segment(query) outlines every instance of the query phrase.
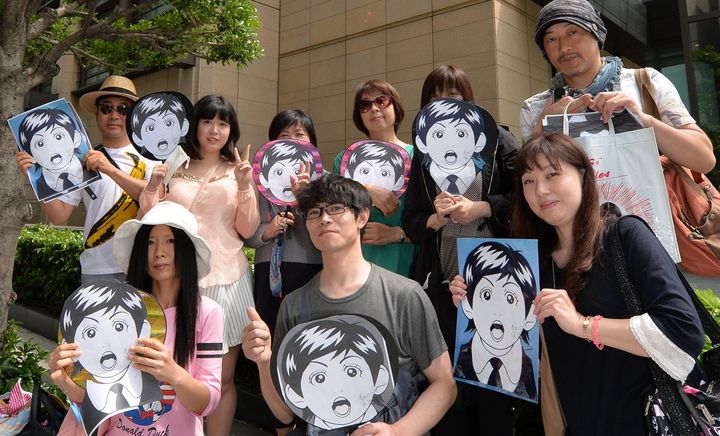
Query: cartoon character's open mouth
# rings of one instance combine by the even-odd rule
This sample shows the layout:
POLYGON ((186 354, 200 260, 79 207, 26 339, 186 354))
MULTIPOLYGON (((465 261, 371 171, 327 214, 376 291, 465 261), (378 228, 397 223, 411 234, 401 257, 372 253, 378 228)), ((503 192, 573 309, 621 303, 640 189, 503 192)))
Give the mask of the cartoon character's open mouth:
POLYGON ((56 153, 52 155, 50 159, 51 163, 55 164, 56 165, 62 163, 63 159, 63 157, 59 154, 56 153))
POLYGON ((342 418, 346 417, 350 414, 351 408, 351 404, 348 399, 343 397, 339 397, 333 402, 332 407, 333 411, 337 416, 342 418))
POLYGON ((101 356, 100 363, 102 367, 106 370, 111 370, 116 366, 117 362, 117 358, 115 354, 109 351, 107 351, 101 356))
POLYGON ((449 164, 455 164, 458 159, 458 154, 453 151, 448 151, 444 156, 445 161, 449 164))
POLYGON ((169 147, 169 145, 168 141, 163 139, 158 142, 158 149, 162 151, 166 151, 169 147))
POLYGON ((289 187, 287 187, 283 189, 282 193, 285 198, 291 198, 293 197, 293 193, 291 188, 289 187))
POLYGON ((499 341, 503 338, 504 334, 504 327, 503 325, 499 320, 495 320, 491 325, 490 327, 490 331, 491 335, 494 340, 499 341))

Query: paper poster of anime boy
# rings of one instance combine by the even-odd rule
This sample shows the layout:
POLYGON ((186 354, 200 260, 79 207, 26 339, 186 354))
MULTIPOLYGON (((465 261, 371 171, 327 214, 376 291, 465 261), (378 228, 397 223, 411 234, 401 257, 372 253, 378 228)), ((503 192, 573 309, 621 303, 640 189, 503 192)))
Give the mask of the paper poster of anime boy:
POLYGON ((403 194, 407 186, 411 161, 410 157, 405 149, 395 144, 379 141, 363 140, 353 144, 345 151, 341 160, 340 172, 344 177, 352 179, 362 184, 372 184, 393 192, 398 198, 403 194))
POLYGON ((83 164, 84 156, 90 148, 90 143, 79 119, 65 100, 58 100, 19 115, 8 121, 13 132, 20 150, 32 155, 35 165, 27 172, 38 201, 48 201, 87 186, 100 178, 99 172, 87 170, 83 164))
POLYGON ((311 144, 305 141, 290 139, 283 139, 265 143, 256 153, 253 162, 254 179, 260 193, 266 197, 271 203, 281 206, 292 206, 296 204, 296 200, 292 190, 291 178, 296 178, 307 164, 311 165, 311 180, 317 179, 322 173, 322 161, 316 148, 311 144))
POLYGON ((413 136, 415 144, 422 156, 422 162, 440 189, 454 195, 463 195, 485 164, 491 160, 497 147, 497 125, 488 112, 473 103, 451 98, 435 99, 423 108, 416 118, 413 127, 413 136))
POLYGON ((133 367, 128 357, 130 347, 136 345, 139 338, 151 336, 151 324, 148 320, 148 310, 144 298, 145 294, 126 283, 99 280, 82 285, 66 299, 60 317, 60 331, 63 342, 79 344, 80 356, 68 370, 69 374, 77 384, 85 388, 85 398, 80 408, 83 424, 87 434, 91 434, 104 419, 117 413, 136 408, 141 405, 163 400, 159 382, 151 375, 133 367))
POLYGON ((127 131, 131 133, 131 142, 139 152, 147 158, 164 161, 168 158, 178 145, 183 143, 193 134, 192 129, 194 122, 194 111, 191 102, 185 95, 175 92, 168 91, 150 94, 139 99, 135 104, 126 118, 127 131))
POLYGON ((467 295, 458 308, 456 352, 454 376, 460 381, 488 388, 537 403, 538 339, 538 331, 533 302, 537 289, 536 273, 537 269, 537 246, 534 240, 514 240, 458 239, 458 251, 463 240, 464 267, 461 272, 467 285, 467 295), (532 259, 535 267, 531 267, 528 257, 532 259), (473 247, 467 254, 468 245, 473 247))
POLYGON ((290 409, 311 426, 327 430, 356 427, 372 420, 382 411, 392 395, 397 375, 397 352, 393 339, 387 334, 380 333, 383 327, 367 318, 355 315, 338 315, 299 324, 289 331, 281 343, 277 353, 273 353, 273 367, 277 368, 274 378, 276 388, 290 409))

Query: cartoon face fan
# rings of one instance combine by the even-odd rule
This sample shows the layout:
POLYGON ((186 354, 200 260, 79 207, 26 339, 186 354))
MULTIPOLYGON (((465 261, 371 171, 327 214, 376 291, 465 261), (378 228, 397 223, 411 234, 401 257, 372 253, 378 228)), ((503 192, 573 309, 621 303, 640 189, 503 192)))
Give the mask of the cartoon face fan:
POLYGON ((128 356, 130 347, 136 345, 139 338, 153 338, 164 343, 166 328, 164 312, 154 297, 126 283, 106 280, 99 280, 83 284, 66 299, 60 316, 59 339, 60 343, 78 343, 81 356, 65 369, 74 382, 85 390, 85 397, 80 410, 87 434, 92 434, 94 430, 104 419, 117 413, 136 408, 140 405, 162 400, 163 396, 158 382, 155 377, 134 367, 128 356))
POLYGON ((311 165, 311 180, 315 180, 322 175, 322 160, 316 148, 308 142, 292 139, 282 139, 266 143, 256 152, 253 162, 253 171, 254 179, 260 193, 272 203, 279 206, 293 206, 297 203, 291 188, 291 177, 297 177, 300 171, 300 164, 311 165))
POLYGON ((90 198, 98 198, 92 189, 92 184, 102 176, 96 171, 88 170, 84 163, 85 156, 92 148, 84 125, 72 106, 65 99, 59 99, 12 117, 7 121, 16 140, 19 150, 27 153, 32 157, 33 165, 29 167, 27 172, 33 189, 39 201, 46 202, 83 188, 90 198))
POLYGON ((147 95, 139 99, 134 105, 126 117, 126 127, 133 145, 144 156, 151 159, 166 161, 178 145, 186 142, 193 135, 195 118, 193 107, 189 99, 181 93, 170 91, 164 91, 147 95))
POLYGON ((407 186, 411 162, 411 158, 405 149, 399 145, 380 141, 364 140, 353 143, 344 153, 341 162, 340 171, 343 176, 354 180, 362 184, 371 184, 393 192, 398 198, 403 194, 407 186))
POLYGON ((497 145, 497 126, 494 119, 487 111, 471 102, 448 98, 435 99, 425 106, 416 117, 413 126, 413 140, 421 154, 423 167, 427 169, 441 190, 462 196, 486 163, 492 159, 497 145))
POLYGON ((273 381, 288 407, 310 425, 325 430, 349 428, 348 434, 360 425, 373 420, 384 408, 392 396, 397 378, 398 356, 395 343, 390 334, 379 322, 366 317, 346 314, 319 319, 297 325, 288 332, 273 356, 273 381))

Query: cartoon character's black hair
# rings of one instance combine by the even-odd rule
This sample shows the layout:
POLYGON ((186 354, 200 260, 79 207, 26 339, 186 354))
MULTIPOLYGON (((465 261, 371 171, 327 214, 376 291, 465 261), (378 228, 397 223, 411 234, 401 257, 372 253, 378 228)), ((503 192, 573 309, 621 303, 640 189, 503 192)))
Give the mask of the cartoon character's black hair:
MULTIPOLYGON (((466 259, 464 270, 464 274, 467 286, 466 299, 471 308, 476 287, 482 278, 489 275, 500 274, 499 279, 508 277, 513 278, 520 287, 525 305, 525 316, 527 317, 533 302, 536 286, 536 279, 528 262, 523 254, 502 243, 491 241, 482 243, 470 252, 466 259)), ((523 340, 528 341, 528 333, 525 329, 521 336, 523 340)), ((467 331, 475 329, 474 323, 471 318, 467 331)))

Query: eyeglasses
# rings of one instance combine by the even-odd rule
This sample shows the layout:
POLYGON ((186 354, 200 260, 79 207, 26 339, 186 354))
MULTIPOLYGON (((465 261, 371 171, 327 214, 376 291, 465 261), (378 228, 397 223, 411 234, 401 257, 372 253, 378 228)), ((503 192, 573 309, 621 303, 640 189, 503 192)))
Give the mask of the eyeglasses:
POLYGON ((322 206, 318 206, 310 208, 302 214, 306 220, 312 220, 320 218, 325 211, 330 216, 342 214, 350 207, 344 203, 335 203, 330 205, 322 206))
POLYGON ((125 104, 121 104, 116 106, 114 106, 108 103, 101 103, 96 105, 102 114, 108 115, 115 109, 119 115, 123 116, 127 115, 130 109, 130 105, 125 104))
POLYGON ((389 106, 392 101, 391 97, 387 95, 381 95, 372 100, 360 100, 359 105, 359 109, 361 113, 365 113, 371 110, 373 105, 377 106, 380 110, 384 109, 389 106))

